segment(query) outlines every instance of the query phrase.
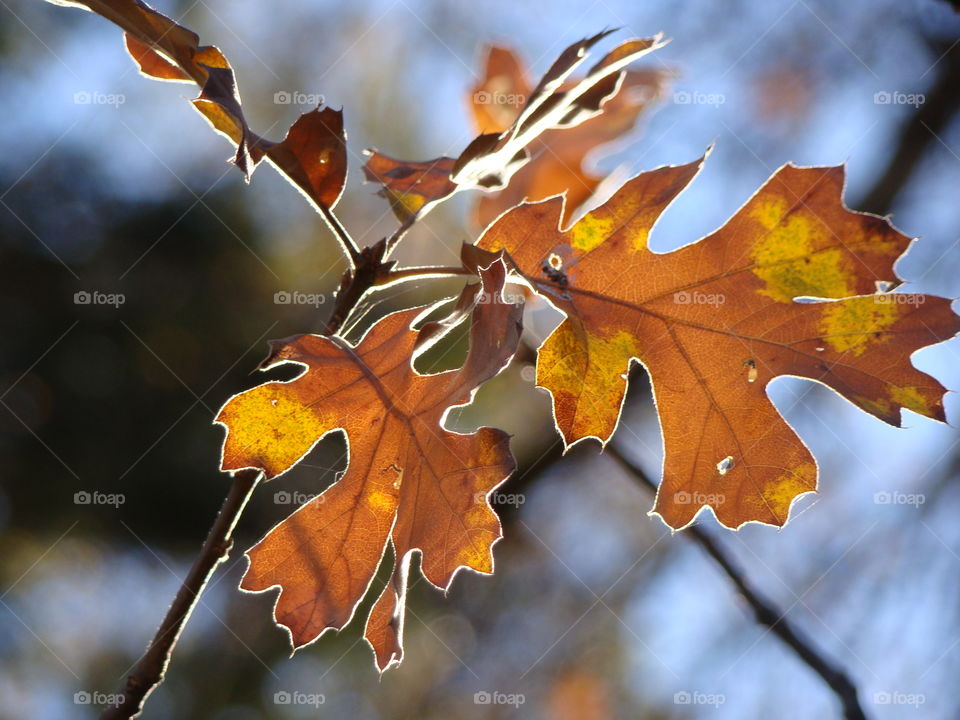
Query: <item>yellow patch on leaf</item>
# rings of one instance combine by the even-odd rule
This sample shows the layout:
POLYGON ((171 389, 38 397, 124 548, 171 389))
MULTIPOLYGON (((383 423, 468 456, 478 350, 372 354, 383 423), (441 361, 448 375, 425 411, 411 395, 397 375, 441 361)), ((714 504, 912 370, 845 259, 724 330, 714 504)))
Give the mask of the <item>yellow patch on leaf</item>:
POLYGON ((588 252, 601 244, 614 232, 615 222, 613 218, 601 217, 594 213, 589 213, 573 226, 569 234, 571 246, 583 252, 588 252))
POLYGON ((846 267, 842 247, 814 251, 823 245, 828 229, 818 218, 802 208, 788 215, 788 203, 783 198, 773 197, 757 204, 750 212, 750 216, 759 222, 765 231, 753 245, 751 256, 755 266, 752 272, 765 283, 760 293, 779 302, 792 302, 794 297, 805 296, 836 298, 857 294, 852 275, 846 267))
POLYGON ((563 323, 540 349, 537 364, 537 385, 552 389, 556 414, 573 412, 575 418, 572 425, 574 433, 586 428, 612 428, 616 425, 626 386, 625 376, 631 358, 638 355, 639 345, 635 337, 621 330, 608 338, 592 334, 582 335, 575 324, 568 321, 563 323))
POLYGON ((764 487, 761 496, 763 503, 775 517, 781 518, 784 523, 788 516, 793 500, 799 495, 816 489, 816 466, 812 463, 803 463, 794 470, 788 470, 764 487))
POLYGON ((913 411, 922 414, 929 414, 930 408, 939 401, 939 397, 928 398, 923 389, 915 386, 905 386, 903 387, 892 387, 890 391, 890 398, 896 404, 913 411))
POLYGON ((863 355, 871 344, 885 342, 891 338, 883 332, 896 322, 905 306, 881 301, 883 295, 854 297, 824 304, 820 325, 820 331, 827 343, 840 353, 850 353, 856 357, 863 355))

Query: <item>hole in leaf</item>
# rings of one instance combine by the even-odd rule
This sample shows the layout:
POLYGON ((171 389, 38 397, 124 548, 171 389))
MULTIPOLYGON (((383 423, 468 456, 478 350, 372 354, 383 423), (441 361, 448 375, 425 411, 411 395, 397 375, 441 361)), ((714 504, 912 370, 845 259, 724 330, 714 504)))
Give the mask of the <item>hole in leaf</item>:
POLYGON ((728 456, 717 463, 717 469, 720 475, 724 475, 731 469, 736 465, 732 456, 728 456))

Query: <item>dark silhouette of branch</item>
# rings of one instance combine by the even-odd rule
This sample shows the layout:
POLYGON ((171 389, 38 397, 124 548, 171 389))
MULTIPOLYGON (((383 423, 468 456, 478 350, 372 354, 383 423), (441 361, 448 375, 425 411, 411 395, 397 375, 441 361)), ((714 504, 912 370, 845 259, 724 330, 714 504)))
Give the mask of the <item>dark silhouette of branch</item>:
MULTIPOLYGON (((736 587, 753 612, 758 623, 765 626, 778 637, 809 667, 820 676, 835 693, 842 705, 846 720, 867 720, 859 701, 857 688, 844 670, 825 657, 812 641, 803 634, 775 604, 752 586, 719 540, 714 538, 699 526, 691 525, 678 534, 692 539, 716 562, 736 587)), ((611 444, 606 447, 605 454, 614 458, 623 469, 639 483, 655 494, 657 485, 639 468, 627 459, 611 444)))
POLYGON ((938 136, 942 133, 960 108, 960 46, 935 46, 933 50, 939 59, 933 69, 937 74, 933 85, 925 95, 924 102, 903 126, 894 145, 896 149, 884 170, 880 173, 872 186, 853 207, 859 210, 883 215, 890 212, 898 195, 909 183, 917 167, 931 145, 939 144, 938 136))
POLYGON ((133 668, 124 686, 122 700, 118 705, 105 709, 100 720, 125 720, 139 716, 147 697, 163 680, 178 639, 216 567, 228 557, 232 544, 232 532, 260 477, 258 471, 246 470, 234 474, 229 492, 199 554, 181 585, 165 617, 144 654, 133 668))

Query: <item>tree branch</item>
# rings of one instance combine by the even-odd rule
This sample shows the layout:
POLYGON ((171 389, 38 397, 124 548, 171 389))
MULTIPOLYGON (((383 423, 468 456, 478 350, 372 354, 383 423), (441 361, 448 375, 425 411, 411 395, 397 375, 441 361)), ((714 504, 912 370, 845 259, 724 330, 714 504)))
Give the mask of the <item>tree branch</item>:
POLYGON ((148 696, 163 680, 175 646, 206 585, 218 564, 227 559, 232 545, 232 533, 237 521, 260 478, 259 471, 245 470, 234 473, 230 490, 197 558, 180 587, 165 617, 144 654, 134 667, 126 682, 121 703, 104 711, 100 720, 128 720, 139 715, 148 696))
POLYGON ((938 137, 946 128, 960 107, 960 47, 946 48, 938 44, 931 49, 942 58, 938 61, 936 79, 926 94, 922 105, 903 126, 895 143, 896 150, 872 186, 854 206, 859 210, 881 214, 889 213, 897 196, 909 183, 930 145, 938 142, 938 137))
MULTIPOLYGON (((702 547, 719 566, 733 583, 752 610, 757 621, 776 635, 810 668, 820 676, 834 692, 842 705, 846 720, 867 720, 858 698, 858 690, 844 670, 825 657, 809 638, 804 637, 802 633, 775 604, 752 586, 719 540, 715 539, 700 527, 693 525, 683 530, 680 534, 690 538, 702 547)), ((652 492, 656 493, 656 485, 646 474, 623 456, 611 443, 605 450, 605 454, 612 456, 628 474, 652 492)))
POLYGON ((355 241, 330 208, 318 202, 313 204, 319 209, 320 213, 339 242, 352 267, 356 267, 361 260, 361 251, 355 241))

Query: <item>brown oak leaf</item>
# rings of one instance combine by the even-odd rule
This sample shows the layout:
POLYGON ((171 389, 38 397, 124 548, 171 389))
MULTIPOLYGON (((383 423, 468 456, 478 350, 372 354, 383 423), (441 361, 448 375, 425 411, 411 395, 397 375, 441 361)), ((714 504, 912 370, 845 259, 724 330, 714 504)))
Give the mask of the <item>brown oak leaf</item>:
MULTIPOLYGON (((507 271, 501 259, 481 271, 481 286, 468 286, 464 293, 473 303, 469 353, 461 369, 423 376, 412 368, 412 358, 425 347, 424 338, 411 327, 424 312, 422 307, 390 314, 375 324, 355 347, 335 336, 301 335, 274 343, 264 369, 291 362, 304 366, 304 372, 294 380, 269 382, 230 398, 216 419, 228 429, 221 464, 223 470, 260 469, 268 480, 291 468, 326 434, 340 430, 346 435, 350 455, 345 475, 278 525, 247 553, 250 565, 240 587, 255 592, 281 587, 275 610, 276 622, 288 628, 294 648, 310 643, 327 630, 346 626, 370 585, 387 547, 392 545, 397 567, 368 618, 365 637, 374 649, 381 672, 402 658, 402 622, 407 570, 412 552, 420 551, 423 576, 437 588, 447 588, 461 567, 488 574, 493 571, 492 545, 502 536, 499 520, 488 503, 488 496, 515 469, 506 433, 486 427, 465 435, 445 429, 443 420, 450 407, 469 404, 477 387, 506 367, 519 341, 522 306, 504 302, 501 294, 507 271)), ((432 331, 426 343, 435 342, 439 335, 432 331)))
POLYGON ((960 326, 947 298, 877 291, 885 282, 899 283, 893 265, 912 242, 882 217, 850 211, 842 204, 843 167, 803 168, 787 165, 778 170, 727 223, 708 237, 669 253, 655 253, 646 246, 649 232, 664 209, 697 174, 702 161, 645 172, 628 181, 607 202, 562 230, 563 198, 524 204, 500 217, 478 240, 482 251, 507 251, 520 274, 567 317, 538 350, 537 383, 552 394, 557 427, 568 445, 592 437, 606 444, 617 426, 632 361, 637 359, 649 372, 665 444, 663 475, 654 509, 673 529, 688 525, 705 505, 711 507, 720 522, 733 529, 752 521, 783 526, 794 498, 817 488, 817 467, 813 456, 768 399, 766 385, 777 376, 792 375, 822 382, 865 411, 897 426, 903 408, 943 421, 942 385, 913 367, 909 357, 919 348, 951 338, 960 326))

